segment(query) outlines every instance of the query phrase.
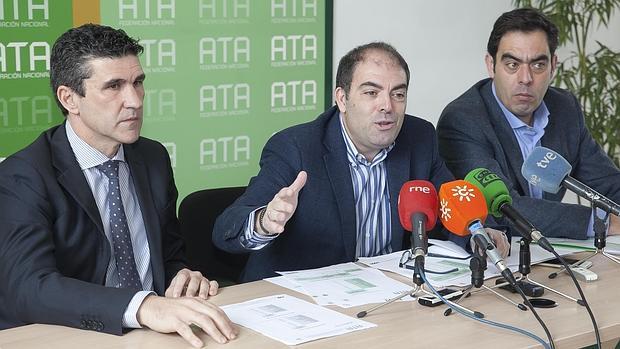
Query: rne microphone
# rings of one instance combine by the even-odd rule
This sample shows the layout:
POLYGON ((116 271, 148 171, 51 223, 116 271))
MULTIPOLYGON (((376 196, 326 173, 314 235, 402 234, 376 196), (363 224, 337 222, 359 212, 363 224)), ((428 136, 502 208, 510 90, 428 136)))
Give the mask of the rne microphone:
POLYGON ((535 241, 547 251, 552 252, 553 248, 546 238, 535 227, 512 206, 512 199, 506 186, 499 176, 487 169, 483 168, 478 168, 471 171, 465 176, 465 180, 476 186, 483 194, 487 204, 488 211, 494 216, 498 218, 504 216, 510 220, 515 226, 517 230, 524 238, 535 241))
POLYGON ((431 182, 423 180, 412 180, 403 184, 400 191, 398 199, 398 211, 401 224, 405 230, 412 232, 411 239, 411 250, 415 260, 414 273, 413 277, 416 284, 421 285, 422 281, 420 273, 424 265, 424 257, 427 252, 427 239, 426 232, 434 227, 437 219, 438 205, 438 200, 436 190, 431 182))
POLYGON ((523 163, 521 173, 530 184, 534 186, 540 187, 543 191, 551 193, 557 193, 562 185, 563 186, 591 202, 596 207, 620 217, 620 206, 616 203, 569 175, 572 169, 571 165, 558 153, 550 149, 543 147, 536 147, 523 163))
POLYGON ((507 279, 514 279, 510 271, 507 267, 503 259, 499 254, 494 244, 484 229, 482 224, 486 218, 488 212, 486 202, 482 193, 476 186, 463 180, 457 180, 445 183, 440 188, 439 194, 440 206, 439 213, 441 221, 446 229, 459 236, 466 236, 471 234, 477 246, 486 251, 488 257, 491 261, 507 279))

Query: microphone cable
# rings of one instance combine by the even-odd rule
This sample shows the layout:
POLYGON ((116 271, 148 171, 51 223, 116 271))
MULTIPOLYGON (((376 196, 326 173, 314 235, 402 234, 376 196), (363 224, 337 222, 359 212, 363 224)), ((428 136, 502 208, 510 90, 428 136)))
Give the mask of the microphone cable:
POLYGON ((554 349, 555 347, 548 331, 548 330, 543 323, 543 327, 549 338, 550 342, 548 343, 538 336, 526 330, 517 327, 483 318, 479 318, 472 315, 468 313, 453 305, 452 302, 446 299, 440 294, 436 290, 430 283, 427 279, 424 271, 422 269, 421 274, 423 281, 435 295, 440 299, 454 311, 459 313, 462 315, 485 324, 495 327, 504 329, 518 333, 524 335, 533 339, 541 344, 546 349, 554 349))
POLYGON ((597 344, 597 348, 602 348, 599 330, 593 313, 580 286, 579 282, 577 281, 571 268, 569 264, 565 261, 563 257, 561 256, 553 248, 549 251, 559 260, 566 270, 566 271, 571 278, 576 287, 581 298, 577 303, 585 307, 591 320, 593 326, 597 344))

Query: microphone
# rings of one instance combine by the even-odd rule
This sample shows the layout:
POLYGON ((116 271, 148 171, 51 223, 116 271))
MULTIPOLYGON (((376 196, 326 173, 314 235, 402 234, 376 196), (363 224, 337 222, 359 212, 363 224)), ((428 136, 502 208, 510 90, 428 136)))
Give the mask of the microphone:
POLYGON ((457 180, 445 183, 440 188, 439 194, 440 206, 440 219, 446 229, 459 236, 466 236, 471 234, 477 246, 486 251, 488 257, 491 261, 507 279, 516 281, 485 230, 482 224, 486 218, 488 212, 486 202, 482 193, 477 187, 470 183, 463 180, 457 180))
POLYGON ((543 191, 551 193, 557 193, 562 185, 563 186, 591 202, 596 207, 620 217, 620 205, 592 189, 569 175, 572 169, 571 165, 558 153, 550 149, 543 147, 536 147, 523 163, 521 172, 527 181, 534 186, 540 187, 543 191))
POLYGON ((401 224, 405 230, 412 232, 411 237, 411 250, 415 260, 413 282, 420 286, 423 282, 420 272, 424 269, 424 256, 426 255, 428 247, 426 232, 434 227, 437 221, 438 203, 436 190, 431 182, 423 180, 412 180, 403 184, 399 193, 398 202, 398 211, 401 224))
POLYGON ((512 199, 506 186, 499 176, 485 168, 478 168, 469 172, 465 177, 465 181, 469 182, 477 187, 483 194, 487 204, 488 211, 494 216, 498 218, 504 216, 510 220, 515 226, 520 234, 526 239, 535 241, 547 251, 552 252, 553 248, 547 239, 535 227, 512 206, 512 199))

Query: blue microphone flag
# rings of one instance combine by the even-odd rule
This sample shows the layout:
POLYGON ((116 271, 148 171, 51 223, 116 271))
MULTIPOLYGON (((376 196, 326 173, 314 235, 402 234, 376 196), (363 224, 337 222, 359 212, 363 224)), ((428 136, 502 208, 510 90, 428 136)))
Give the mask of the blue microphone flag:
POLYGON ((564 179, 569 175, 572 169, 571 165, 563 157, 553 150, 543 147, 536 147, 523 163, 521 172, 525 179, 532 185, 541 188, 544 192, 554 193, 558 192, 564 179))

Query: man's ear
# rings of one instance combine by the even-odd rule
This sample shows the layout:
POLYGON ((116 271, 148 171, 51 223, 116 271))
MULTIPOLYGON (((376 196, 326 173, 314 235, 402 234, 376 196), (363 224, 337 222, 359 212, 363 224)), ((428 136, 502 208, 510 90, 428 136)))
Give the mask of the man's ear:
POLYGON ((486 53, 485 58, 485 63, 489 77, 492 78, 494 78, 494 72, 495 68, 494 64, 494 60, 489 53, 486 53))
POLYGON ((337 87, 334 92, 335 96, 336 103, 341 113, 345 113, 346 111, 346 93, 342 87, 337 87))
POLYGON ((557 71, 557 55, 554 54, 552 58, 551 59, 551 72, 550 79, 553 80, 557 71))
POLYGON ((64 108, 70 113, 75 115, 79 115, 79 105, 78 100, 79 96, 74 90, 66 86, 62 85, 57 88, 56 94, 58 99, 64 108))

